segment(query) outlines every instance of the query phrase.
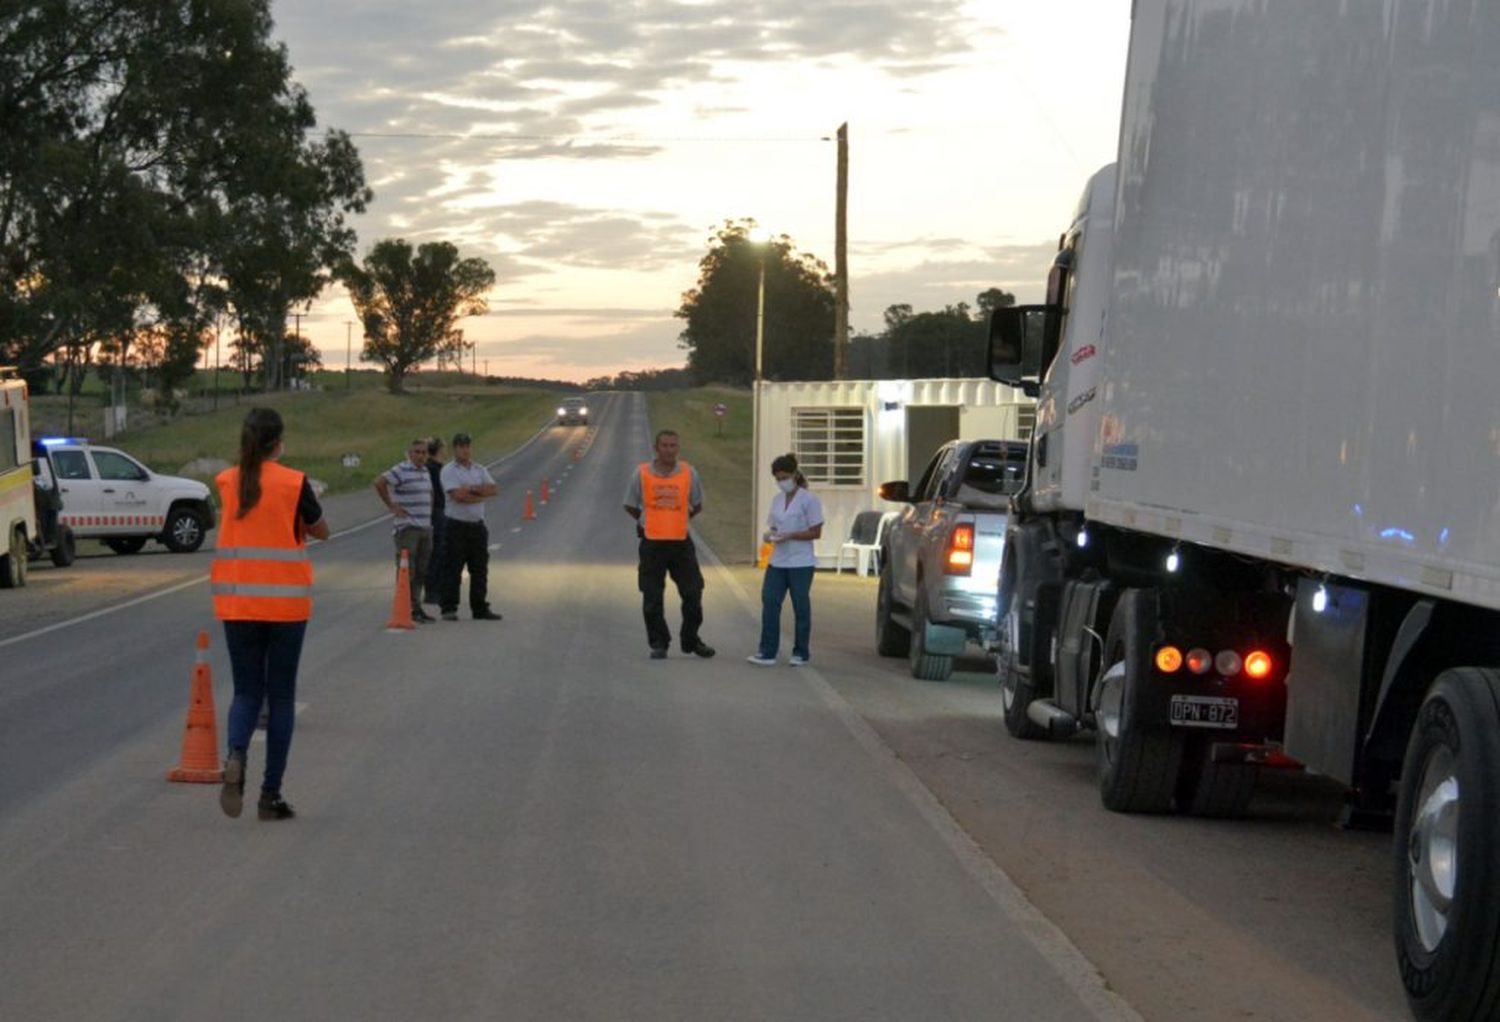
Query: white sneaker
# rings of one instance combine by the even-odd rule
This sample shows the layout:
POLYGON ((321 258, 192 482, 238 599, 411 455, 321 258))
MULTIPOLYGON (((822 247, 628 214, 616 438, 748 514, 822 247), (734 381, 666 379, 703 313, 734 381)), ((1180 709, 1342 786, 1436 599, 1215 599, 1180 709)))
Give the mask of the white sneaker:
POLYGON ((758 666, 774 666, 777 662, 776 657, 766 657, 756 653, 746 657, 747 661, 758 666))
POLYGON ((795 667, 806 666, 809 662, 809 658, 800 656, 794 655, 789 659, 789 666, 795 667))

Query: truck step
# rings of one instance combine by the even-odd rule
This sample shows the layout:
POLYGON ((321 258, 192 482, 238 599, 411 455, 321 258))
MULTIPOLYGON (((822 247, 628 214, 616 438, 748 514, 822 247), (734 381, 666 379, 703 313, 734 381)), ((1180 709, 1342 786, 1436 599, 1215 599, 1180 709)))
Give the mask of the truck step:
POLYGON ((1058 707, 1052 699, 1040 699, 1030 703, 1027 708, 1027 716, 1034 723, 1046 729, 1051 738, 1067 738, 1077 733, 1081 728, 1080 722, 1072 715, 1058 707))

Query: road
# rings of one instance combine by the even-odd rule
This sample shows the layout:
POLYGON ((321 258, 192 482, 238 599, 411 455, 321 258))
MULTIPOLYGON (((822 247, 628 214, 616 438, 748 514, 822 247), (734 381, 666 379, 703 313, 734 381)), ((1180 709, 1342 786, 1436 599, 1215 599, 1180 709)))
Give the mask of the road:
MULTIPOLYGON (((754 571, 707 562, 706 636, 719 658, 648 661, 634 582, 634 537, 619 504, 629 469, 649 451, 643 399, 609 397, 586 455, 572 460, 585 429, 549 429, 494 468, 502 493, 490 503, 493 600, 505 621, 438 623, 404 635, 384 632, 392 592, 388 532, 365 494, 328 502, 336 538, 315 548, 317 606, 302 664, 298 724, 285 791, 300 815, 286 824, 222 817, 213 787, 166 783, 180 744, 196 629, 209 627, 221 725, 230 690, 226 655, 209 618, 205 554, 87 558, 70 572, 37 570, 23 606, 0 622, 0 957, 0 1018, 407 1018, 1398 1019, 1406 1017, 1388 947, 1388 837, 1335 830, 1336 792, 1306 778, 1272 777, 1248 822, 1122 817, 1099 809, 1088 742, 1019 744, 1002 733, 993 678, 978 661, 945 684, 919 683, 872 651, 873 580, 821 575, 815 586, 814 669, 758 669, 742 661, 758 634, 754 571), (547 477, 553 494, 534 522, 521 520, 523 494, 547 477)), ((264 746, 251 748, 253 782, 264 746)))

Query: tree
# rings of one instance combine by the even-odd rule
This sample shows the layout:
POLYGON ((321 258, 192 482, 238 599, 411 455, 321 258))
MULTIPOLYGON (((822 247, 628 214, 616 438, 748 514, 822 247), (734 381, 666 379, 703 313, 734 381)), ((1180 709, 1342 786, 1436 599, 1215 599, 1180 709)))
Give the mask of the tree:
POLYGON ((462 355, 464 334, 455 325, 460 318, 484 314, 488 308, 486 293, 496 280, 492 268, 481 258, 460 259, 457 247, 449 242, 424 243, 414 250, 406 240, 397 238, 378 241, 366 256, 362 267, 347 261, 339 272, 361 321, 365 337, 361 360, 384 363, 390 393, 402 393, 404 378, 413 366, 442 354, 447 357, 462 355))
POLYGON ((726 221, 710 240, 708 253, 702 258, 697 286, 684 294, 677 316, 688 323, 680 335, 680 346, 688 351, 688 368, 697 383, 718 382, 747 385, 754 379, 758 297, 761 268, 764 260, 765 302, 762 361, 765 379, 830 379, 833 367, 835 300, 832 279, 826 264, 810 255, 796 252, 791 239, 785 234, 758 245, 749 238, 754 220, 726 221))

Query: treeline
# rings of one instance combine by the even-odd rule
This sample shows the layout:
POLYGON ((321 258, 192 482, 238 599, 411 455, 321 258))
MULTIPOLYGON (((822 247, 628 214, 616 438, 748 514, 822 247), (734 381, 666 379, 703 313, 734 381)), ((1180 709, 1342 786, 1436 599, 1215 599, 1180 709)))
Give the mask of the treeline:
POLYGON ((229 336, 229 363, 273 387, 312 360, 289 321, 328 284, 332 270, 351 256, 356 237, 346 218, 363 211, 371 196, 357 152, 345 133, 331 129, 315 135, 316 115, 303 89, 292 80, 286 48, 271 42, 270 0, 185 4, 177 0, 56 0, 0 7, 0 301, 0 364, 19 365, 37 384, 54 375, 75 394, 95 359, 116 373, 144 371, 166 393, 190 377, 201 352, 222 333, 229 336))

